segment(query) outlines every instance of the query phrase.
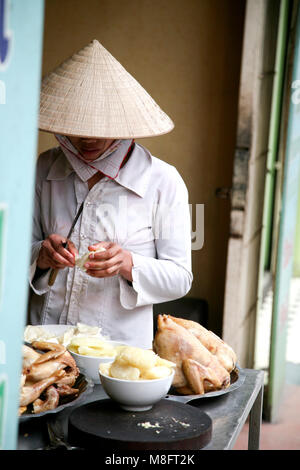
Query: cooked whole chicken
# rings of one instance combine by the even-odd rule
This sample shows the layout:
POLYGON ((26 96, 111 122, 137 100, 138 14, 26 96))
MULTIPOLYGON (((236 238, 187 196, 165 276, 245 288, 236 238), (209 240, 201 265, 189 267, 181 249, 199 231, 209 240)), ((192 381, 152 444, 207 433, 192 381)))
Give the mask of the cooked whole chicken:
POLYGON ((230 372, 235 368, 236 360, 236 356, 232 348, 225 343, 222 339, 196 322, 173 317, 169 315, 159 315, 157 323, 157 331, 154 339, 153 346, 154 351, 161 357, 177 364, 173 381, 173 385, 178 393, 183 394, 203 394, 210 391, 226 388, 230 385, 230 372))
POLYGON ((79 370, 74 359, 64 346, 55 343, 40 341, 36 341, 32 343, 32 347, 25 345, 23 347, 23 367, 20 385, 20 391, 19 414, 23 414, 27 410, 27 406, 32 404, 33 413, 37 413, 56 408, 58 405, 60 396, 70 395, 74 395, 78 394, 78 389, 72 388, 79 374, 79 370), (42 353, 38 352, 34 348, 46 352, 42 353))

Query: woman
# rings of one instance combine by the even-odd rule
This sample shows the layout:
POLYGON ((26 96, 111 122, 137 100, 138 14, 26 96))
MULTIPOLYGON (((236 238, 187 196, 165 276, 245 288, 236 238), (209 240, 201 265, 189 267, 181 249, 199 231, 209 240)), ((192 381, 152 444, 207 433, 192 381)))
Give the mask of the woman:
POLYGON ((74 324, 78 322, 101 326, 103 335, 141 347, 150 348, 152 344, 153 326, 152 305, 185 296, 192 283, 190 225, 187 188, 174 167, 151 155, 147 149, 135 142, 135 138, 158 135, 168 132, 174 127, 173 123, 135 79, 95 40, 65 62, 43 80, 40 111, 40 129, 54 133, 60 145, 40 155, 37 166, 31 271, 31 289, 29 319, 31 324, 74 324), (91 251, 83 271, 75 264, 76 258, 91 251), (70 238, 66 238, 76 214, 83 202, 83 209, 70 238), (58 270, 57 278, 51 287, 49 280, 53 269, 58 270), (100 246, 106 250, 99 252, 100 246))

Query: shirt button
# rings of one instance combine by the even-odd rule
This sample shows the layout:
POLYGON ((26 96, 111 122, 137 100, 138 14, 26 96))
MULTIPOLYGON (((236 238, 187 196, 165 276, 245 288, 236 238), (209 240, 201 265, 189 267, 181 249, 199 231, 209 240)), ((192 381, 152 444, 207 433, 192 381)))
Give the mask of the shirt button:
POLYGON ((86 237, 86 235, 82 234, 81 233, 80 237, 83 241, 86 237))

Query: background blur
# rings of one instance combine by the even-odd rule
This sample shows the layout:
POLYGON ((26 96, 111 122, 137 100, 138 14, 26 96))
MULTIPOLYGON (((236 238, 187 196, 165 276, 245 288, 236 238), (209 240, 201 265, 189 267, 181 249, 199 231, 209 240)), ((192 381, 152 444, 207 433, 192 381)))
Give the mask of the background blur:
MULTIPOLYGON (((85 2, 78 0, 51 0, 45 2, 45 14, 42 75, 46 74, 75 52, 94 39, 98 40, 142 85, 175 123, 175 130, 165 136, 140 140, 154 155, 176 166, 188 186, 191 204, 205 204, 205 247, 193 253, 194 282, 190 295, 207 299, 210 309, 212 329, 221 331, 227 244, 229 229, 230 200, 219 200, 215 194, 217 187, 231 187, 236 128, 238 91, 244 16, 244 1, 235 2, 233 15, 232 0, 218 0, 216 9, 216 2, 192 0, 185 2, 181 0, 129 0, 89 0, 85 2)), ((39 152, 58 144, 51 134, 39 133, 39 152)))

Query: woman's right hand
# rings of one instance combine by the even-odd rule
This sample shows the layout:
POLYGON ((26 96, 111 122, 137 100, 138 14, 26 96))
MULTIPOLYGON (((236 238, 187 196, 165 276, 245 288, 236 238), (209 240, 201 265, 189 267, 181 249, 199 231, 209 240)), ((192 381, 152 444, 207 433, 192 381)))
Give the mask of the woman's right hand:
POLYGON ((61 236, 57 234, 52 234, 43 241, 39 254, 37 262, 37 266, 41 269, 45 270, 50 268, 55 269, 62 269, 66 267, 75 267, 75 257, 78 253, 78 252, 74 244, 69 239, 68 242, 67 248, 64 248, 62 244, 66 242, 66 238, 61 236))

